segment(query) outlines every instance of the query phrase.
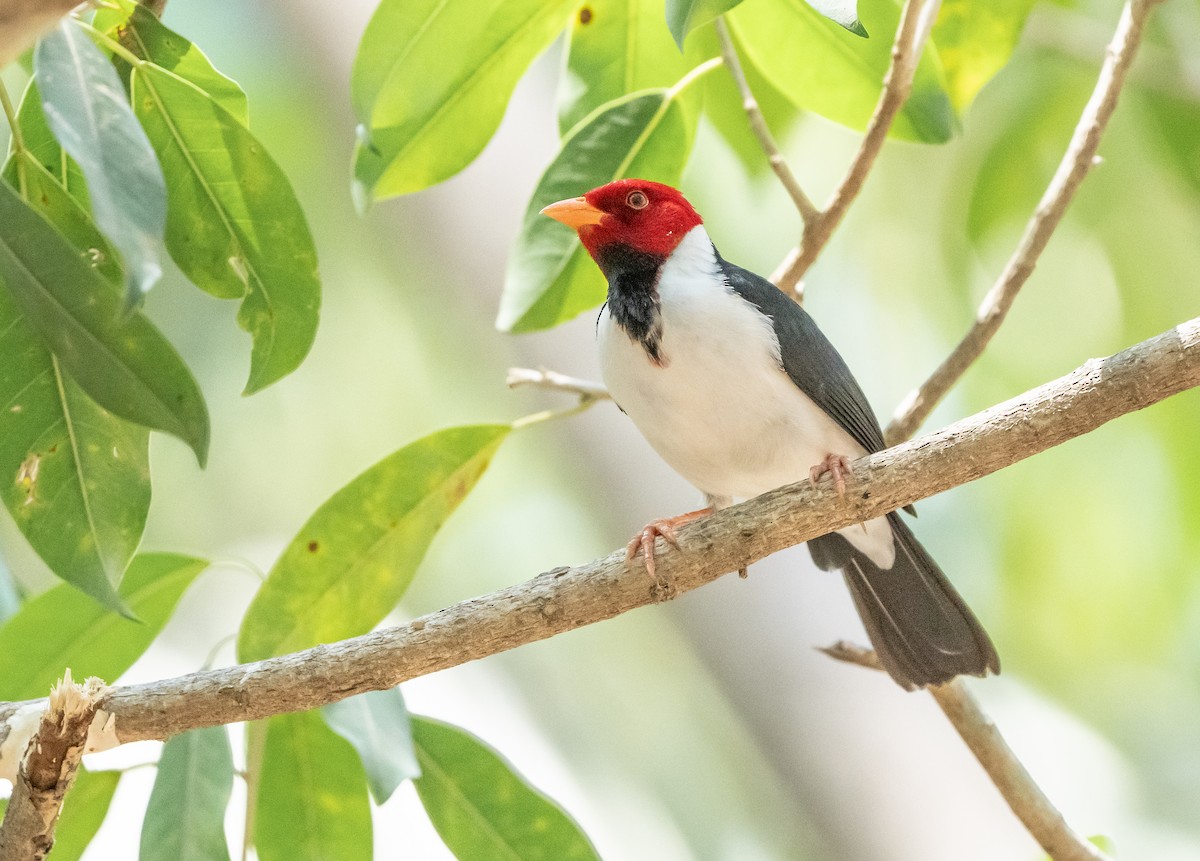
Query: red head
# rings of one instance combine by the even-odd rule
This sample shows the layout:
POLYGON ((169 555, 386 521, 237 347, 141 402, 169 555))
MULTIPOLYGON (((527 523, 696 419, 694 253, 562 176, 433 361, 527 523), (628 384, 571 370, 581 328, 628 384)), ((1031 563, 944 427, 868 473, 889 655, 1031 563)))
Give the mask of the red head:
POLYGON ((628 246, 637 252, 664 258, 671 254, 685 235, 703 221, 679 191, 667 185, 638 179, 623 179, 591 190, 582 197, 560 201, 541 209, 542 213, 576 229, 583 245, 598 262, 601 250, 616 245, 628 246))

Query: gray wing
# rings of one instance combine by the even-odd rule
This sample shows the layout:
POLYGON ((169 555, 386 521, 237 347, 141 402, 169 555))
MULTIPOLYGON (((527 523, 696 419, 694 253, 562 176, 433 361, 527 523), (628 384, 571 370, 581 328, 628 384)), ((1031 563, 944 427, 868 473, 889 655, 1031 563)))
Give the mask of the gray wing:
POLYGON ((870 453, 886 448, 878 420, 860 387, 841 356, 804 310, 767 280, 749 271, 720 259, 720 263, 730 288, 771 320, 780 345, 783 368, 794 384, 870 453))

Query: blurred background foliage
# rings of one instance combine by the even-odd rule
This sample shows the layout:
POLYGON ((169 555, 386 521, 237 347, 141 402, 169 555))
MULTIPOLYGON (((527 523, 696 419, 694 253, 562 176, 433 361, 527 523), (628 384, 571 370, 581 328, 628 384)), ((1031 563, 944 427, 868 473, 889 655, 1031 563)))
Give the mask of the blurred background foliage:
MULTIPOLYGON (((313 510, 360 470, 436 427, 509 419, 558 402, 553 395, 503 389, 507 365, 541 365, 595 379, 592 313, 549 332, 513 337, 493 329, 508 255, 532 189, 558 148, 557 74, 566 61, 557 42, 521 82, 498 133, 473 165, 441 186, 356 214, 347 188, 354 127, 348 85, 351 57, 374 5, 366 0, 341 4, 172 0, 164 21, 203 47, 250 95, 251 126, 290 177, 316 239, 324 288, 321 327, 311 354, 295 374, 251 398, 241 398, 249 341, 232 323, 236 310, 200 294, 170 270, 146 307, 195 372, 212 411, 212 443, 206 471, 176 439, 152 437, 154 497, 144 546, 222 560, 194 583, 154 648, 123 678, 140 681, 199 668, 210 654, 232 661, 231 635, 258 583, 242 560, 264 571, 313 510)), ((881 677, 828 661, 810 648, 840 637, 864 638, 839 580, 817 573, 798 549, 677 601, 405 685, 413 710, 459 723, 489 742, 578 819, 605 859, 1035 859, 1039 854, 924 696, 904 694, 881 677)), ((1005 675, 973 686, 1014 746, 1078 830, 1112 836, 1119 858, 1189 859, 1200 851, 1200 396, 1192 391, 922 506, 917 530, 995 637, 1005 675)), ((1114 0, 1035 4, 1009 64, 974 97, 956 136, 942 145, 889 141, 861 198, 807 280, 807 306, 845 355, 883 417, 942 357, 967 326, 1056 166, 1091 87, 1120 9, 1114 0)), ((993 345, 929 422, 931 428, 991 405, 1194 316, 1200 303, 1200 3, 1172 0, 1158 9, 1093 171, 993 345)), ((404 618, 612 550, 647 519, 691 508, 695 493, 661 464, 618 412, 603 404, 581 417, 515 435, 433 545, 398 613, 404 618)), ((798 217, 737 123, 702 121, 682 183, 726 258, 768 273, 798 237, 798 217)), ((857 133, 782 105, 771 114, 802 185, 819 201, 833 187, 857 145, 857 133)), ((448 857, 404 787, 375 815, 378 857, 448 857)), ((140 769, 121 782, 114 811, 86 858, 132 857, 151 775, 140 769)), ((37 594, 53 582, 5 514, 0 516, 0 610, 11 607, 10 588, 37 594)), ((720 70, 704 79, 705 98, 733 96, 720 70)), ((155 758, 137 747, 109 755, 117 765, 155 758)), ((767 82, 751 77, 765 102, 779 99, 767 82)), ((240 787, 236 784, 228 827, 237 829, 240 787)), ((966 85, 950 94, 958 107, 972 101, 966 85)), ((983 45, 1016 39, 1000 27, 983 45)))

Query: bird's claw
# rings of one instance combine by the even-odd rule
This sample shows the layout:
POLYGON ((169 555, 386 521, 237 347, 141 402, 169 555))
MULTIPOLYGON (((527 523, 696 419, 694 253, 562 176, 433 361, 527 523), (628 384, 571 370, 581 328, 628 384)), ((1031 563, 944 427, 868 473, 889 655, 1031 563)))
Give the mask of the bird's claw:
POLYGON ((655 543, 656 537, 660 536, 670 545, 678 549, 678 537, 673 525, 667 520, 656 520, 646 525, 628 544, 626 550, 626 560, 632 560, 640 553, 644 558, 647 573, 652 577, 656 577, 655 566, 655 543))
POLYGON ((711 514, 713 508, 704 508, 670 518, 658 519, 650 522, 629 541, 626 550, 626 560, 632 560, 640 553, 644 559, 646 570, 649 575, 657 580, 655 560, 655 539, 660 536, 675 549, 680 549, 676 527, 711 514))
POLYGON ((846 489, 845 477, 852 474, 850 459, 845 455, 831 454, 826 455, 823 461, 810 468, 810 480, 815 486, 826 473, 831 476, 839 498, 844 498, 846 489))

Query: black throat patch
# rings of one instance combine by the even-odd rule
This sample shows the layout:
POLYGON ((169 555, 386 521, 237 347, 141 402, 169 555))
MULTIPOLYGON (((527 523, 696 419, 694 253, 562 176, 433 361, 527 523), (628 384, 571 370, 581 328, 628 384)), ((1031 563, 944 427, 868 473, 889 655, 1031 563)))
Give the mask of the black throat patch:
POLYGON ((612 318, 634 342, 642 346, 653 363, 660 366, 666 366, 667 357, 661 353, 662 321, 657 284, 665 257, 638 251, 627 245, 610 245, 600 253, 598 262, 608 281, 607 307, 612 318))

